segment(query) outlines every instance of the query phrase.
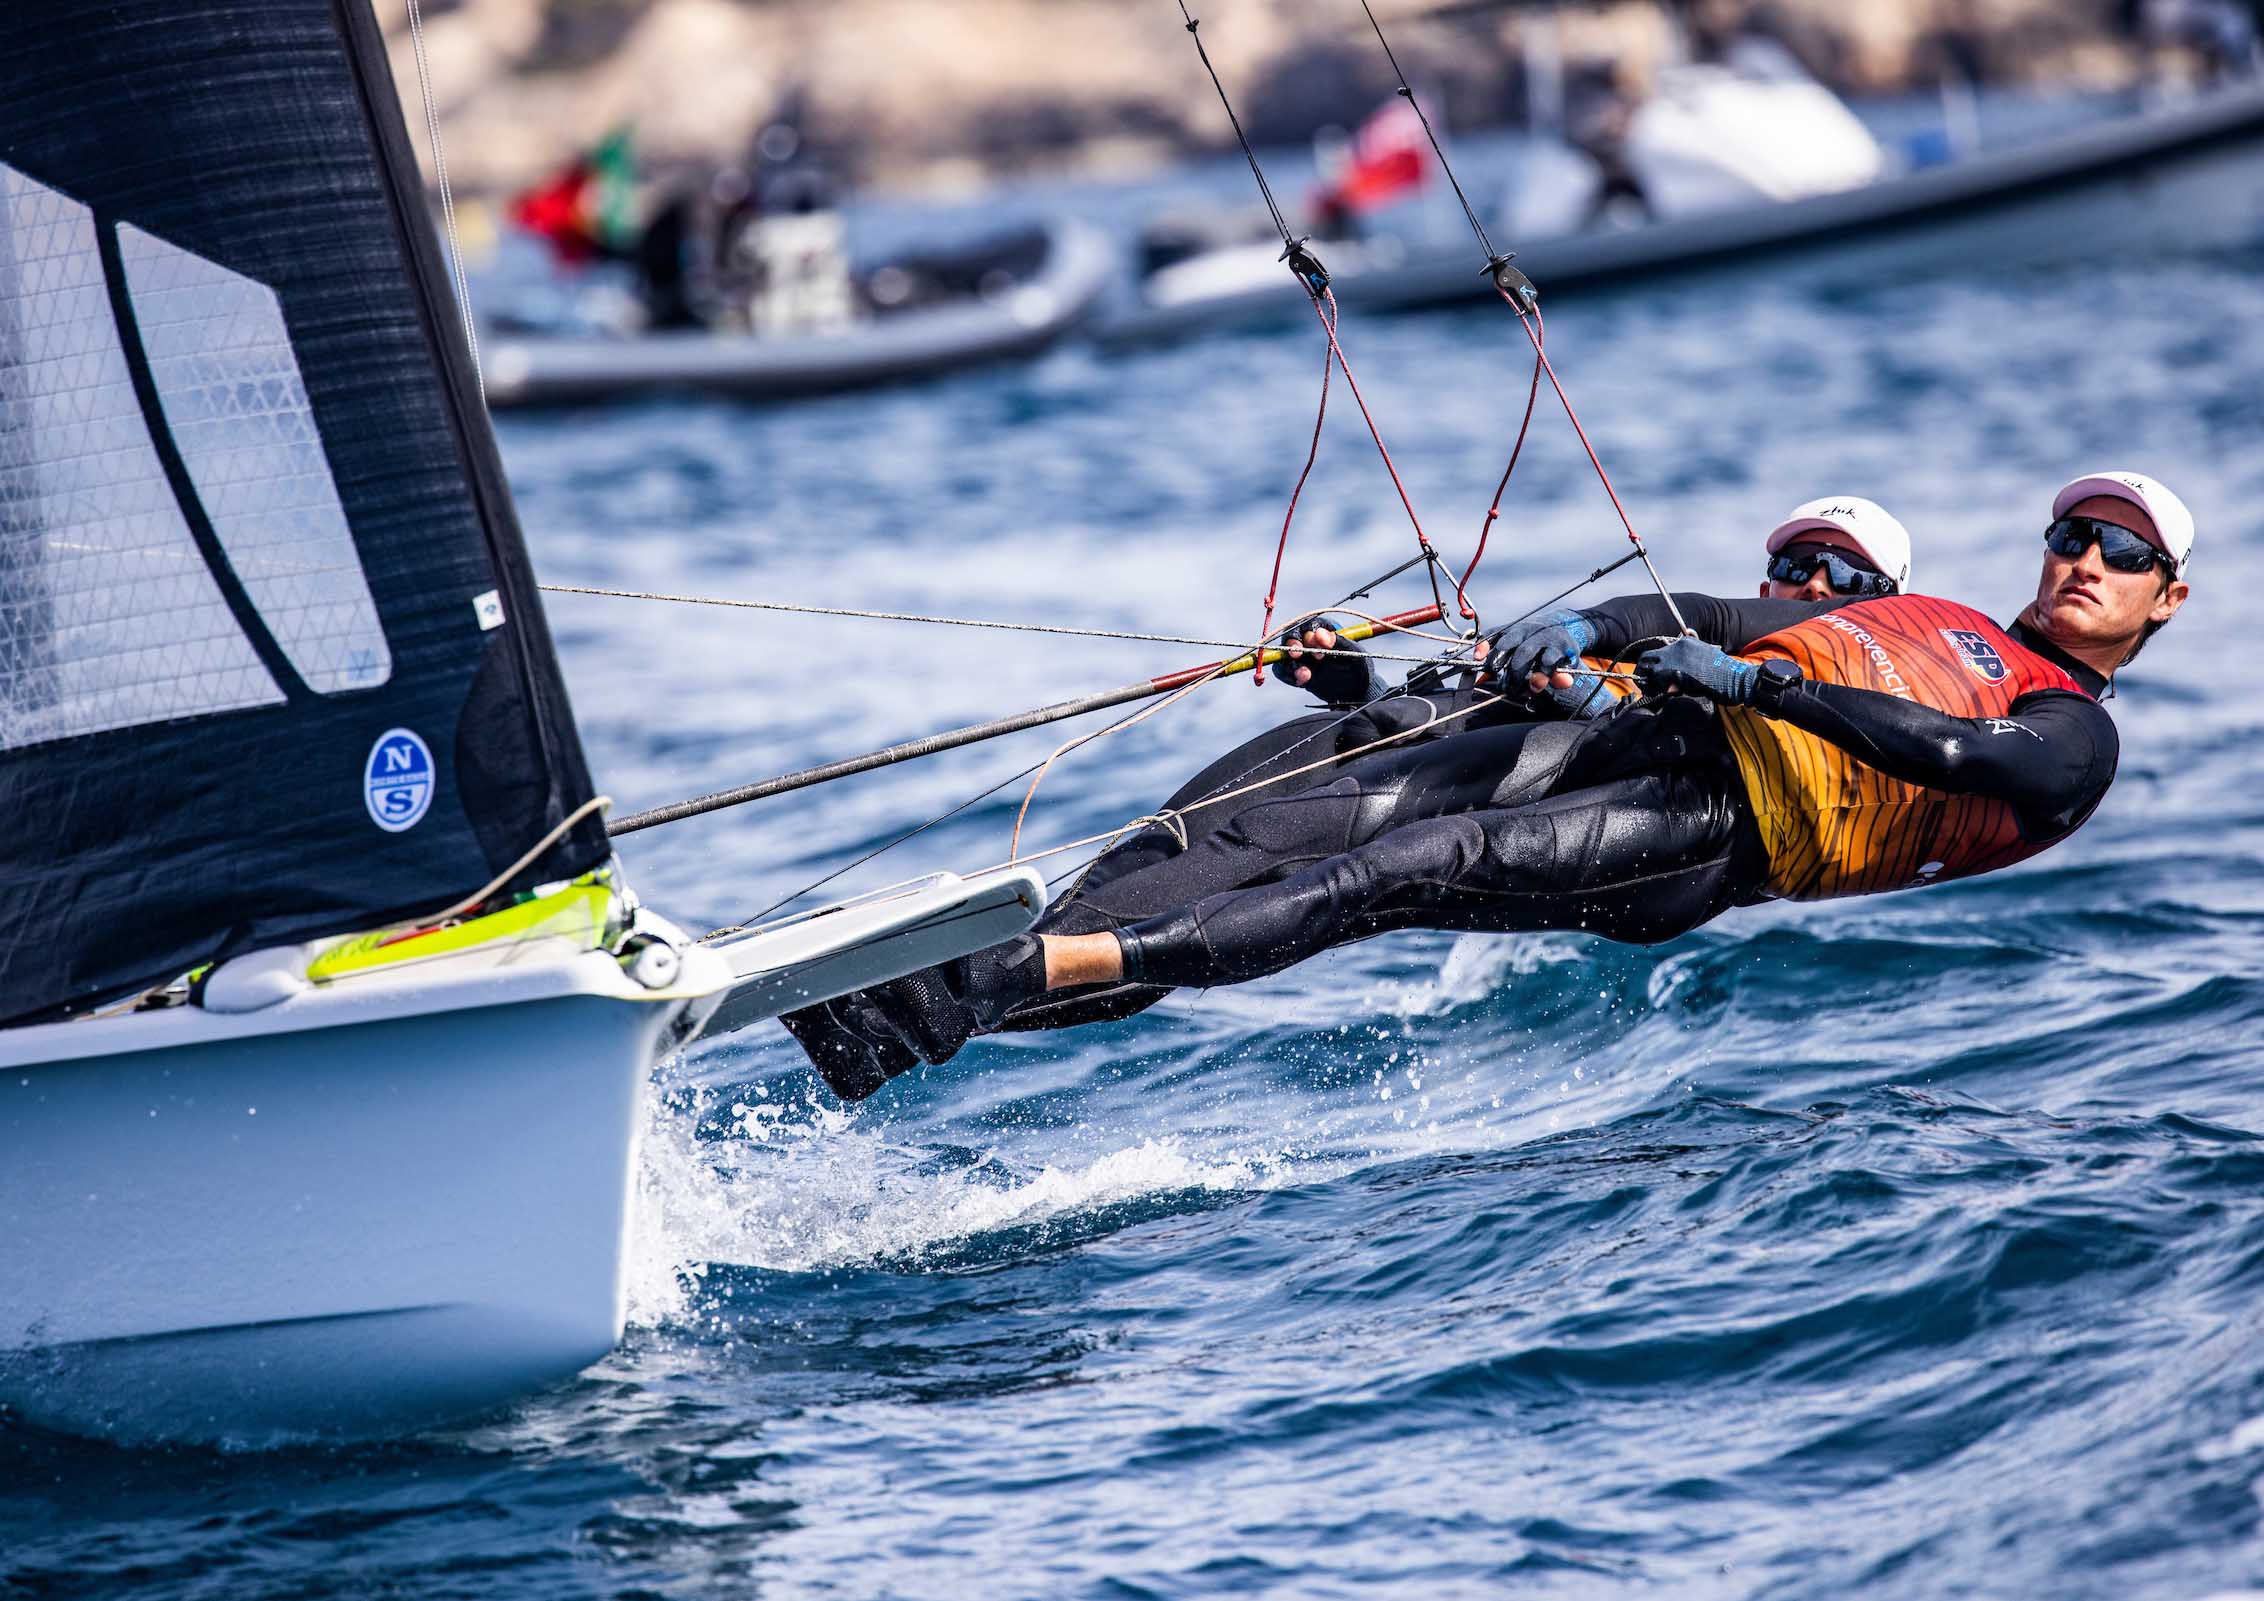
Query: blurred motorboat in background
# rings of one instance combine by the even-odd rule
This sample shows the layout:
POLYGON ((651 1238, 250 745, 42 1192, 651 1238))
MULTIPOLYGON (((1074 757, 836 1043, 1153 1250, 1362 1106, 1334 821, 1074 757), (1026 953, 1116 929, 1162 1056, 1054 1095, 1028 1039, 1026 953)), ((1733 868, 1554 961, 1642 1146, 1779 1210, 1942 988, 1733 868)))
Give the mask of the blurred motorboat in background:
MULTIPOLYGON (((1523 271, 1553 293, 1766 259, 1856 275, 1949 271, 2041 260, 2090 248, 2097 216, 2113 214, 2118 250, 2173 252, 2245 246, 2264 236, 2264 84, 2244 81, 2180 103, 2151 107, 2001 150, 1974 150, 1970 101, 1946 97, 1943 136, 1898 152, 1885 149, 1845 105, 1783 53, 1759 41, 1724 61, 1671 66, 1601 139, 1591 130, 1534 141, 1487 220, 1523 271)), ((1281 263, 1278 239, 1201 249, 1147 246, 1135 295, 1097 330, 1103 344, 1128 346, 1228 325, 1302 315, 1306 293, 1281 263)), ((1377 230, 1314 240, 1341 304, 1399 311, 1460 303, 1494 293, 1469 243, 1377 230)))
POLYGON ((1118 252, 1104 233, 1069 219, 1050 219, 956 249, 900 256, 859 271, 826 269, 840 254, 839 217, 823 213, 763 220, 750 243, 768 268, 762 291, 747 296, 730 319, 659 326, 639 323, 625 294, 592 294, 589 312, 541 325, 522 319, 493 321, 486 345, 486 394, 495 408, 632 399, 660 393, 708 392, 760 400, 842 391, 1040 354, 1077 328, 1118 273, 1118 252))
POLYGON ((628 129, 618 129, 513 201, 510 213, 522 236, 546 246, 551 278, 548 292, 522 296, 493 314, 486 397, 496 407, 602 401, 665 392, 708 391, 762 399, 848 389, 1036 354, 1076 327, 1114 275, 1114 250, 1104 237, 1073 222, 1046 220, 942 248, 901 251, 869 264, 854 264, 835 180, 802 134, 803 114, 791 100, 789 108, 760 131, 745 163, 658 185, 648 207, 638 205, 639 174, 628 129))

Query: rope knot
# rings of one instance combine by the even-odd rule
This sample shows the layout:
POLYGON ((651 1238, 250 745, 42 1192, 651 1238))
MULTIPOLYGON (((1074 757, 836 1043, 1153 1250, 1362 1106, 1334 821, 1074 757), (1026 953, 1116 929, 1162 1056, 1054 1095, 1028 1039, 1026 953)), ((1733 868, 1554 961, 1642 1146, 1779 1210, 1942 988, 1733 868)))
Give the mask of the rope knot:
POLYGON ((1136 821, 1135 828, 1153 825, 1163 827, 1173 838, 1180 853, 1184 854, 1191 848, 1189 832, 1184 818, 1179 812, 1166 808, 1136 821))

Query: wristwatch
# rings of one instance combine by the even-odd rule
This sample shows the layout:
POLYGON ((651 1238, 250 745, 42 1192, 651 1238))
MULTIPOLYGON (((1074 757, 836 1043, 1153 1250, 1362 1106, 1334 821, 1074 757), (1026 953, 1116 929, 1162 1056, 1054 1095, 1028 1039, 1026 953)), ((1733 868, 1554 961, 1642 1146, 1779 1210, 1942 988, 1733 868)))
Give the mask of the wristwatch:
POLYGON ((1750 703, 1762 715, 1773 718, 1778 717, 1785 694, 1804 681, 1804 675, 1797 663, 1781 658, 1772 658, 1760 664, 1750 703))

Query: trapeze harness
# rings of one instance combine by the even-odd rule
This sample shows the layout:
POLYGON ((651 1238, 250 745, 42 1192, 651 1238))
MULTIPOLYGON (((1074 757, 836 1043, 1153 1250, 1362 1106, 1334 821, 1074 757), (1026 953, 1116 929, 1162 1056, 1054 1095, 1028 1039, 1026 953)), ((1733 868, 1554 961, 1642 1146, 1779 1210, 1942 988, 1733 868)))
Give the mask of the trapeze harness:
MULTIPOLYGON (((2034 855, 2064 835, 2033 837, 2007 799, 1981 794, 1954 794, 1896 779, 1804 728, 1745 707, 1722 707, 1719 713, 1768 855, 1768 893, 1785 899, 1820 900, 1911 887, 1992 871, 2034 855)), ((1759 639, 1738 654, 1750 660, 1785 659, 1798 664, 1807 683, 1872 689, 1959 718, 2003 721, 2023 698, 2043 690, 2086 693, 2070 674, 2017 642, 1978 611, 1953 603, 1917 595, 1859 602, 1759 639)))

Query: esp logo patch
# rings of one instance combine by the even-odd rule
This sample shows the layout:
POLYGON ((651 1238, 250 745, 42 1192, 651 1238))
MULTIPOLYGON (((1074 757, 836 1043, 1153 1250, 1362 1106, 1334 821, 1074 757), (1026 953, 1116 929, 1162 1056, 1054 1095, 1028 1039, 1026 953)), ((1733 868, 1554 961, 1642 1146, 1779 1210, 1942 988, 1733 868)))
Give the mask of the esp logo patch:
POLYGON ((2008 669, 2001 656, 1985 636, 1973 630, 1941 629, 1940 633, 1952 646, 1965 666, 1983 680, 1992 684, 2001 682, 2008 676, 2008 669))

